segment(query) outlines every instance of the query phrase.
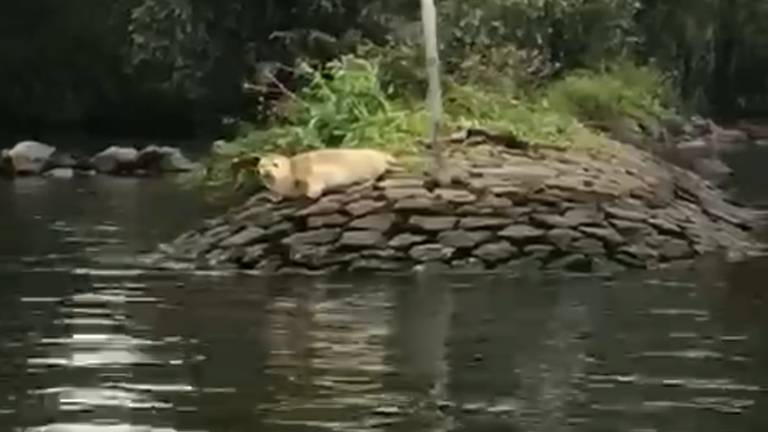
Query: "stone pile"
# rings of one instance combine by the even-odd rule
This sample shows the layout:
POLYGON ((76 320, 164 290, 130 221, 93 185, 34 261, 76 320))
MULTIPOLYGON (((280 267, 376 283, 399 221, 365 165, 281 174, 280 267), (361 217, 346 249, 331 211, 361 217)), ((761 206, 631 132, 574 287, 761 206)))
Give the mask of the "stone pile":
POLYGON ((476 271, 533 268, 587 272, 618 268, 647 268, 688 259, 718 249, 735 254, 760 250, 749 234, 756 219, 753 213, 725 202, 719 191, 695 175, 665 163, 639 151, 626 149, 614 158, 552 152, 535 157, 488 145, 456 149, 450 159, 467 174, 460 183, 450 187, 433 187, 428 179, 420 175, 391 174, 372 185, 362 185, 324 196, 314 202, 276 200, 267 193, 259 193, 244 204, 163 246, 157 266, 186 264, 204 268, 228 267, 273 272, 353 270, 366 271, 400 271, 425 266, 433 268, 476 271))
POLYGON ((112 146, 91 157, 78 157, 46 144, 35 141, 22 141, 10 149, 2 150, 0 157, 0 173, 9 177, 20 176, 41 176, 60 178, 70 178, 80 175, 108 174, 115 175, 132 175, 139 176, 162 173, 189 171, 194 169, 195 165, 185 157, 178 148, 151 145, 139 150, 132 147, 122 147, 112 146))

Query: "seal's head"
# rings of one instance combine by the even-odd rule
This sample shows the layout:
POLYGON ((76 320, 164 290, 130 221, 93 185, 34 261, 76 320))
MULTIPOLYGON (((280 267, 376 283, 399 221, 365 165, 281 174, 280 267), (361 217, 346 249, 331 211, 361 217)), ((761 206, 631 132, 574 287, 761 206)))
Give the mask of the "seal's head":
POLYGON ((291 166, 290 159, 284 156, 276 154, 267 154, 260 158, 258 166, 259 175, 266 184, 274 184, 279 179, 284 179, 291 176, 291 166))

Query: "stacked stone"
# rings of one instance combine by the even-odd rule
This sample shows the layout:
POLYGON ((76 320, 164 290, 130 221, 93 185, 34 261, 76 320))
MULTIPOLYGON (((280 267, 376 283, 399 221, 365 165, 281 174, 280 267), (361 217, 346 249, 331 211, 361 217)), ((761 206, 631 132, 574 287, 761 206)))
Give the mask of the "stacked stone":
POLYGON ((400 271, 422 266, 461 271, 512 270, 523 267, 586 272, 625 267, 645 268, 688 259, 720 248, 735 252, 757 247, 748 233, 752 216, 722 200, 717 191, 685 171, 672 169, 670 186, 650 194, 647 182, 637 181, 638 187, 619 191, 598 187, 605 175, 566 177, 549 167, 505 168, 474 165, 468 168, 469 178, 462 186, 431 189, 423 176, 391 176, 370 186, 364 186, 326 195, 315 202, 287 201, 273 202, 266 193, 258 194, 246 204, 165 246, 170 258, 196 262, 199 266, 220 268, 224 266, 265 271, 400 271))

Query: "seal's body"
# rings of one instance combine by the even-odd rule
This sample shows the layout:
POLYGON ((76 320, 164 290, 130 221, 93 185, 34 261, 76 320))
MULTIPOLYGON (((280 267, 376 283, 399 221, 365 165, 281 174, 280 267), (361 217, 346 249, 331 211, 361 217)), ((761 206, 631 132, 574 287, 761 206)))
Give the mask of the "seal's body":
POLYGON ((303 195, 315 200, 326 191, 338 189, 359 183, 376 180, 397 162, 394 157, 382 151, 370 149, 323 149, 301 153, 290 158, 274 154, 267 155, 260 160, 259 167, 259 173, 269 189, 284 197, 295 197, 303 195))

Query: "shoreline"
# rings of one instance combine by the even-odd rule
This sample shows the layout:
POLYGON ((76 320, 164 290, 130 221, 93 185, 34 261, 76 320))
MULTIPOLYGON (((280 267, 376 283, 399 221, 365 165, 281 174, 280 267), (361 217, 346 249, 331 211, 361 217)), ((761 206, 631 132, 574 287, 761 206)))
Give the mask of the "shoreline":
POLYGON ((165 269, 181 265, 201 269, 234 269, 267 273, 398 272, 418 270, 487 272, 528 269, 584 273, 654 268, 691 260, 716 250, 737 258, 765 250, 752 234, 758 223, 758 212, 728 203, 725 194, 695 174, 630 145, 617 143, 614 152, 556 151, 541 149, 534 153, 510 149, 489 141, 452 144, 447 159, 464 174, 462 181, 447 188, 435 187, 427 177, 421 174, 390 173, 371 185, 361 185, 322 196, 315 203, 300 199, 275 202, 265 193, 257 193, 248 201, 161 246, 151 266, 165 269))

